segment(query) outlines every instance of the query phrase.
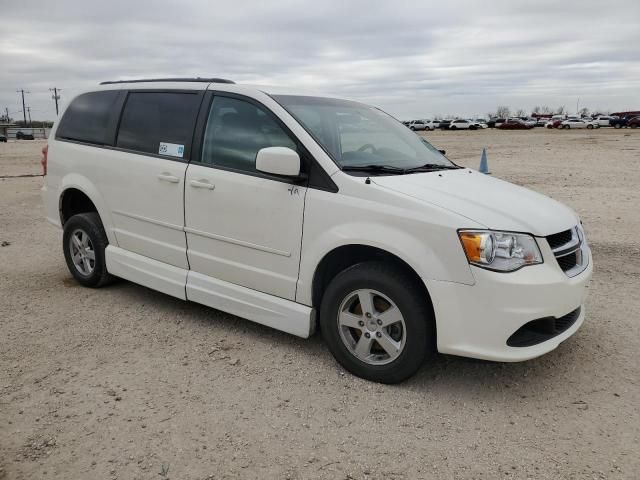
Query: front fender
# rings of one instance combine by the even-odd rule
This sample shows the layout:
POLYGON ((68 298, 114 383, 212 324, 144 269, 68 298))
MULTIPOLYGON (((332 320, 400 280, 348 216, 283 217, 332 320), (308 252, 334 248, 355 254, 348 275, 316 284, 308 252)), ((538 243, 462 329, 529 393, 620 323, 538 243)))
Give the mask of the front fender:
POLYGON ((296 301, 308 305, 312 305, 312 285, 316 269, 324 257, 336 248, 352 245, 363 245, 381 249, 403 260, 423 279, 457 282, 470 285, 475 282, 457 235, 455 220, 450 212, 435 206, 419 204, 405 198, 402 202, 411 202, 411 208, 386 202, 374 202, 355 197, 309 189, 305 207, 303 242, 296 301))

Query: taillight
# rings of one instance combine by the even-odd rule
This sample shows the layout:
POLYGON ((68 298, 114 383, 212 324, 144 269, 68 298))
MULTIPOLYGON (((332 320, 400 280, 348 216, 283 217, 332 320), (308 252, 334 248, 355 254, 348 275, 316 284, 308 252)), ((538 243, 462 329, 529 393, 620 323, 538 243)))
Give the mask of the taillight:
POLYGON ((48 144, 43 147, 42 152, 43 156, 41 160, 41 164, 43 169, 43 176, 47 176, 47 171, 48 151, 48 144))

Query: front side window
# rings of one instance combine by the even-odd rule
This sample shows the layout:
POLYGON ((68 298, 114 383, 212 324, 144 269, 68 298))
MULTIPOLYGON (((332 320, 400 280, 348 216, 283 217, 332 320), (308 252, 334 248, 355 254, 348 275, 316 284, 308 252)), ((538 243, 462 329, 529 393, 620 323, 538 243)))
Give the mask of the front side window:
POLYGON ((374 107, 350 101, 316 97, 278 95, 274 97, 316 140, 341 168, 352 167, 376 166, 403 169, 418 168, 425 165, 437 165, 447 168, 454 168, 453 164, 425 140, 411 131, 389 115, 374 107))
POLYGON ((122 115, 116 145, 118 147, 145 153, 156 154, 180 158, 188 158, 195 122, 201 98, 198 92, 131 92, 128 96, 122 115))
POLYGON ((73 100, 65 112, 56 133, 56 138, 71 140, 100 145, 105 145, 111 143, 108 130, 110 120, 114 114, 119 91, 114 90, 85 93, 73 100))
POLYGON ((256 172, 255 165, 257 153, 260 149, 268 147, 287 147, 297 151, 296 144, 278 124, 273 117, 262 108, 252 103, 234 98, 219 96, 215 96, 208 118, 204 139, 201 163, 225 167, 238 170, 256 172))

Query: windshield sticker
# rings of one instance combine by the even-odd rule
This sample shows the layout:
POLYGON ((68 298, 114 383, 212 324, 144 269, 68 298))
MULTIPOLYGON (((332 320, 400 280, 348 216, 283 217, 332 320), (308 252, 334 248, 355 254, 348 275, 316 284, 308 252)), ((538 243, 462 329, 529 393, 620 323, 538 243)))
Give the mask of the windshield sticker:
POLYGON ((178 144, 160 142, 158 154, 176 157, 183 158, 184 152, 184 145, 178 144))

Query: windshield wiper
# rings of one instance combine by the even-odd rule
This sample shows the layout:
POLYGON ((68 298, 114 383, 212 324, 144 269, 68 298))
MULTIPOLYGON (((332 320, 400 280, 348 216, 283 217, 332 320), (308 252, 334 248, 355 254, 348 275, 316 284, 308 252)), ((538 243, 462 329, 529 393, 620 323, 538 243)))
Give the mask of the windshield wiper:
POLYGON ((402 174, 406 173, 406 169, 388 165, 370 164, 372 165, 346 165, 342 167, 342 171, 357 171, 379 173, 402 174))
POLYGON ((455 169, 464 168, 459 166, 453 165, 449 165, 435 164, 429 163, 420 166, 403 169, 407 172, 428 171, 440 170, 455 169))

